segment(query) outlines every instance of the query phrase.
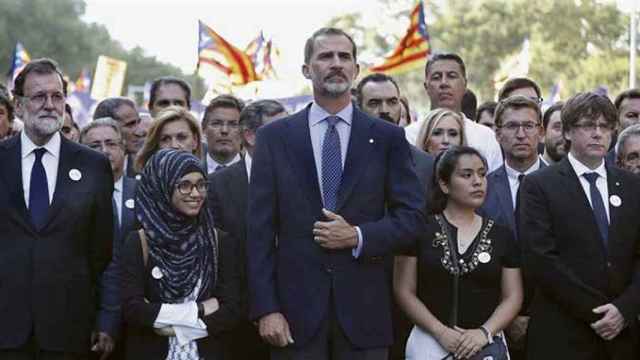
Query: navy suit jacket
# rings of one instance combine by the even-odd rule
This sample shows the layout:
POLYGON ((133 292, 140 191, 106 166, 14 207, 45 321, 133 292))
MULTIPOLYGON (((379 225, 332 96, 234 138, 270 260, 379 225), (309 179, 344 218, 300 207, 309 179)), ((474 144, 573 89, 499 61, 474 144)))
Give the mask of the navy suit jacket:
POLYGON ((32 226, 24 199, 21 165, 21 136, 16 136, 0 143, 0 242, 0 349, 13 349, 24 346, 32 335, 41 349, 75 353, 87 353, 90 346, 90 336, 95 324, 97 281, 110 259, 113 233, 112 208, 113 177, 108 160, 102 154, 62 138, 55 192, 49 210, 45 226, 39 231, 32 226), (73 168, 83 175, 76 181, 72 180, 69 174, 73 168))
POLYGON ((100 309, 97 320, 97 330, 108 333, 113 337, 118 336, 121 326, 121 296, 120 292, 121 286, 120 255, 127 235, 139 227, 135 218, 135 193, 137 182, 134 178, 123 176, 123 182, 121 220, 120 224, 116 223, 116 213, 117 209, 113 208, 114 220, 113 253, 112 260, 103 273, 100 286, 100 309), (127 205, 132 203, 133 207, 127 205))
POLYGON ((525 264, 535 279, 536 292, 530 307, 531 318, 527 338, 528 359, 578 359, 597 360, 638 359, 638 353, 635 344, 637 333, 635 319, 640 311, 640 224, 637 217, 640 212, 640 178, 626 171, 607 165, 607 182, 610 199, 614 195, 622 199, 618 207, 609 202, 610 220, 608 242, 605 247, 596 223, 594 214, 577 176, 566 157, 560 162, 525 177, 520 187, 517 219, 520 238, 525 246, 525 264), (603 317, 592 312, 593 308, 612 302, 619 310, 629 324, 615 339, 608 341, 602 340, 589 325, 603 317))
POLYGON ((328 313, 330 300, 334 305, 336 318, 348 338, 358 348, 388 347, 392 341, 389 284, 385 275, 385 257, 395 249, 411 244, 424 226, 422 210, 424 195, 412 163, 410 150, 402 129, 392 124, 371 117, 354 107, 352 125, 336 212, 350 224, 359 226, 363 236, 363 246, 359 258, 354 258, 351 249, 329 251, 319 246, 313 239, 312 229, 315 222, 325 219, 321 211, 323 206, 310 137, 307 108, 285 119, 267 124, 259 129, 249 188, 247 242, 248 269, 250 300, 250 316, 255 319, 270 313, 282 312, 289 323, 296 346, 301 348, 311 339, 328 313))

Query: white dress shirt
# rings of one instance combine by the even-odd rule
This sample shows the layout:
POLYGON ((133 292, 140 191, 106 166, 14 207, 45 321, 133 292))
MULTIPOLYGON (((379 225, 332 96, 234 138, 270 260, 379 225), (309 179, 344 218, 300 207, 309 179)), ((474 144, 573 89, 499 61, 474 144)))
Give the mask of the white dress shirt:
POLYGON ((252 159, 251 155, 247 152, 246 151, 244 159, 247 176, 248 180, 250 180, 251 172, 252 159))
MULTIPOLYGON (((310 108, 308 116, 309 129, 319 185, 321 194, 323 194, 322 173, 322 150, 325 134, 328 127, 327 121, 323 121, 330 116, 338 116, 341 120, 335 124, 339 137, 340 143, 342 168, 344 168, 350 136, 353 113, 353 104, 351 102, 344 108, 335 114, 331 114, 313 102, 310 108)), ((356 226, 358 244, 352 251, 353 256, 357 258, 360 254, 362 249, 363 239, 360 227, 356 226)))
POLYGON ((122 223, 122 213, 123 191, 123 179, 124 175, 123 174, 114 184, 113 200, 115 201, 119 227, 122 223))
MULTIPOLYGON (((42 158, 42 163, 46 174, 48 187, 49 199, 49 204, 51 204, 53 199, 57 178, 60 156, 60 152, 61 140, 59 132, 56 132, 46 144, 42 148, 47 149, 42 158)), ((21 161, 23 189, 25 203, 28 209, 29 203, 29 198, 31 174, 36 158, 34 151, 40 147, 34 144, 23 130, 21 133, 21 161)))
POLYGON ((606 211, 607 221, 610 222, 609 200, 608 200, 609 196, 607 182, 607 175, 604 158, 601 163, 597 168, 593 170, 589 168, 574 157, 571 152, 568 153, 568 159, 573 169, 577 175, 581 185, 591 207, 593 208, 590 191, 590 185, 586 178, 582 175, 586 173, 596 172, 599 176, 596 181, 596 185, 601 195, 604 206, 606 211))
MULTIPOLYGON (((486 158, 489 166, 489 173, 494 171, 500 167, 503 163, 502 151, 496 139, 494 131, 488 127, 477 123, 465 117, 463 113, 459 113, 464 117, 465 129, 464 129, 467 145, 476 149, 486 158)), ((405 129, 405 136, 410 144, 416 145, 417 137, 421 128, 425 122, 424 118, 408 125, 405 129)))
POLYGON ((505 161, 505 168, 507 175, 511 192, 511 197, 514 211, 516 209, 516 205, 517 195, 519 188, 520 183, 519 179, 519 175, 523 174, 524 175, 528 175, 533 172, 539 169, 541 164, 539 157, 535 163, 523 172, 521 172, 512 168, 505 161))
POLYGON ((227 167, 241 160, 241 157, 239 153, 229 162, 225 164, 221 164, 216 161, 211 157, 209 153, 206 154, 207 160, 207 168, 208 174, 215 172, 218 167, 218 166, 223 165, 221 166, 227 167))

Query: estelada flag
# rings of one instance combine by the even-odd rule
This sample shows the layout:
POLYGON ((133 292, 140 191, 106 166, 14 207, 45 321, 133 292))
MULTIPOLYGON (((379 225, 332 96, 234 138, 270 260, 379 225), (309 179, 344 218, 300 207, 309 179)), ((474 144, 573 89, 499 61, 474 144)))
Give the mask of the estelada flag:
POLYGON ((415 8, 411 12, 409 29, 391 54, 385 58, 384 62, 369 69, 370 72, 381 72, 389 74, 395 74, 404 72, 425 65, 427 57, 430 52, 430 47, 429 36, 426 25, 423 1, 419 1, 415 8))
POLYGON ((253 63, 251 57, 231 44, 209 27, 199 20, 198 68, 203 64, 208 64, 220 71, 228 75, 234 85, 242 85, 259 80, 253 63))
POLYGON ((20 42, 17 42, 13 53, 11 63, 11 67, 7 75, 7 88, 11 91, 13 88, 15 79, 22 70, 31 60, 30 56, 24 47, 20 42))

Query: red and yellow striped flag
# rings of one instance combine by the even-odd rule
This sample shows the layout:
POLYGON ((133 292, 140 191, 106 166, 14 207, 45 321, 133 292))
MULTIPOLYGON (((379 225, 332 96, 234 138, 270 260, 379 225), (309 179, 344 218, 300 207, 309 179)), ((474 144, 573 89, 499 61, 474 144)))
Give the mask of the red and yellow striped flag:
POLYGON ((396 74, 408 71, 417 67, 425 65, 427 57, 430 52, 430 48, 429 35, 427 31, 424 10, 424 2, 420 0, 411 13, 409 27, 405 35, 396 47, 392 54, 386 57, 383 63, 369 68, 369 72, 381 72, 389 74, 396 74))

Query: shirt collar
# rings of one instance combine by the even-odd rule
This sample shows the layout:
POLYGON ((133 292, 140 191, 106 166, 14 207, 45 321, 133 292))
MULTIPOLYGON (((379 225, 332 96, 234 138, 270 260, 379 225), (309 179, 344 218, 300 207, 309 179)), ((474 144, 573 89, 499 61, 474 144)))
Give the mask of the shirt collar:
POLYGON ((122 193, 123 189, 123 180, 124 176, 121 176, 114 184, 114 191, 121 193, 122 193))
POLYGON ((352 121, 353 111, 353 104, 350 100, 349 104, 337 113, 335 114, 331 114, 321 107, 314 102, 312 104, 309 111, 309 120, 310 126, 314 126, 330 116, 338 116, 339 118, 350 126, 352 121))
MULTIPOLYGON (((59 157, 61 142, 60 133, 56 132, 42 148, 45 148, 48 153, 56 158, 60 158, 59 157)), ((33 143, 33 141, 26 135, 25 131, 22 131, 20 136, 22 145, 21 150, 21 157, 24 158, 28 156, 36 149, 41 147, 33 143)))
POLYGON ((241 160, 241 157, 239 153, 230 161, 226 164, 221 164, 216 161, 207 153, 207 160, 208 168, 214 170, 220 165, 227 167, 241 160))
POLYGON ((573 156, 570 151, 568 155, 568 160, 579 178, 586 173, 594 172, 606 180, 607 178, 607 174, 605 166, 605 162, 603 158, 600 165, 597 168, 592 170, 582 163, 577 159, 573 156))
POLYGON ((505 161, 504 165, 506 170, 507 176, 512 179, 517 180, 519 175, 522 174, 527 175, 539 169, 540 165, 540 160, 541 159, 537 158, 536 162, 533 163, 528 169, 523 172, 521 172, 512 168, 508 165, 506 161, 505 161))

